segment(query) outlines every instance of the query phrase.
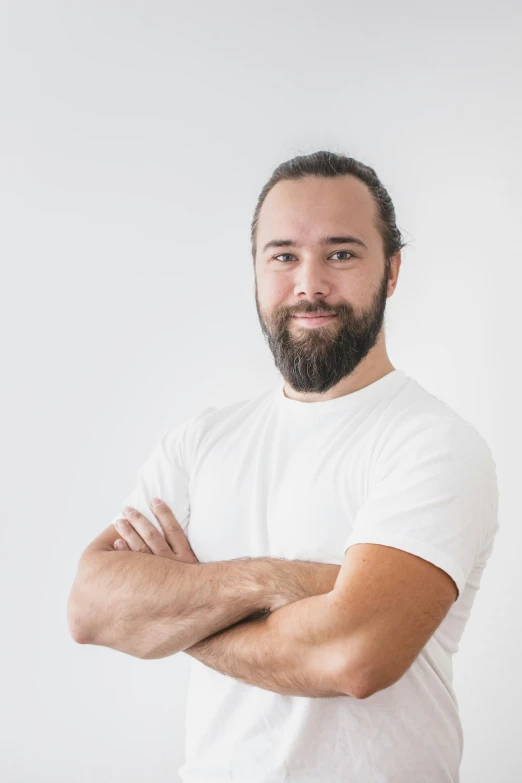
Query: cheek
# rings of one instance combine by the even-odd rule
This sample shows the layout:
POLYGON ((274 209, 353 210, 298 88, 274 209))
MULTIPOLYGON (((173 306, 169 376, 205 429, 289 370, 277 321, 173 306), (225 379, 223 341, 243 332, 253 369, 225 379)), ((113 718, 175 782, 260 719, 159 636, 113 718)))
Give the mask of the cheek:
POLYGON ((289 277, 282 275, 275 275, 273 276, 268 276, 262 280, 258 280, 258 296, 262 307, 270 310, 292 299, 293 287, 289 277))
POLYGON ((340 278, 337 285, 336 290, 341 298, 359 308, 364 307, 367 303, 371 301, 375 293, 375 283, 370 280, 363 274, 354 270, 352 274, 340 278))

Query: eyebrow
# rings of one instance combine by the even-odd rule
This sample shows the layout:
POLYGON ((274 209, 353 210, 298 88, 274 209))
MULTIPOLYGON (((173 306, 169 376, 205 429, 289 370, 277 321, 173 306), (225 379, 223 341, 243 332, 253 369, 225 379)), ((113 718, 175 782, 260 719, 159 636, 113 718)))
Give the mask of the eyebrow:
MULTIPOLYGON (((350 235, 345 236, 329 236, 323 237, 318 241, 321 246, 329 245, 348 244, 355 244, 367 249, 367 245, 360 239, 350 235)), ((278 248, 289 246, 290 247, 301 247, 298 243, 289 239, 274 239, 265 244, 262 250, 263 253, 271 247, 278 248)))

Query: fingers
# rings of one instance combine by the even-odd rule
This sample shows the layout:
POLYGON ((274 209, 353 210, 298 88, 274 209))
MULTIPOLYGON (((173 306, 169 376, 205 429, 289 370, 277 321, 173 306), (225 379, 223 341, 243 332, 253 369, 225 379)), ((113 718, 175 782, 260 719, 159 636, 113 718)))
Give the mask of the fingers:
POLYGON ((123 510, 126 515, 126 519, 117 521, 116 525, 119 533, 129 546, 132 551, 140 552, 162 556, 172 555, 172 551, 164 537, 154 524, 142 514, 132 507, 127 507, 123 510))
POLYGON ((116 521, 115 526, 117 531, 130 550, 143 553, 152 554, 152 552, 148 546, 135 529, 128 519, 121 518, 116 521))
POLYGON ((191 548, 185 533, 169 506, 158 498, 154 498, 150 505, 151 509, 158 520, 165 535, 165 538, 173 552, 178 555, 191 555, 197 562, 197 559, 191 548))
POLYGON ((116 539, 113 544, 113 548, 120 551, 130 551, 128 545, 124 539, 116 539))
POLYGON ((121 538, 114 545, 114 549, 123 551, 127 548, 131 551, 152 554, 189 563, 199 563, 198 559, 191 548, 184 531, 177 521, 172 510, 161 500, 156 506, 151 502, 150 507, 160 524, 163 534, 149 519, 132 507, 126 507, 123 511, 126 517, 116 521, 115 526, 121 538))

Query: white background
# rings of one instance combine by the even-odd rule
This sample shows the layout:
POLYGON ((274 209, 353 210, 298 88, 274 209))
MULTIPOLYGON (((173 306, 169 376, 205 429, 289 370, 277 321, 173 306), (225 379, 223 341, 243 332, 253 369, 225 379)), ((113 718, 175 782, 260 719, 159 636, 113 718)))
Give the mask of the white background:
POLYGON ((515 2, 424 3, 270 2, 5 2, 0 2, 0 220, 2 373, 1 620, 0 777, 7 782, 175 781, 182 761, 188 655, 146 662, 106 648, 74 644, 67 631, 66 602, 81 552, 119 511, 141 465, 163 432, 208 405, 220 405, 256 394, 279 380, 257 320, 249 241, 250 223, 258 194, 274 168, 285 159, 322 149, 348 154, 374 167, 394 200, 399 226, 407 242, 397 289, 387 306, 387 345, 391 361, 474 424, 487 441, 496 460, 500 491, 500 530, 455 662, 455 682, 465 734, 462 783, 512 783, 522 775, 520 736, 521 548, 520 483, 521 398, 520 365, 522 63, 520 6, 515 2))

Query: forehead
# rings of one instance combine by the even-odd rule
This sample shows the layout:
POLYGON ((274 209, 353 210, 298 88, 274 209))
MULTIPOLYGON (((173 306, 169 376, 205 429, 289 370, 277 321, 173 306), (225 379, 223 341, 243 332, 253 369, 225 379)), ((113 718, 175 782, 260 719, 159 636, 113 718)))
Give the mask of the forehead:
POLYGON ((380 240, 376 225, 377 207, 366 185, 357 178, 350 175, 344 175, 336 178, 316 177, 307 177, 300 180, 288 180, 277 183, 269 192, 261 208, 258 221, 257 240, 257 247, 261 248, 270 239, 292 238, 304 243, 313 243, 327 233, 335 233, 339 228, 344 233, 352 231, 370 246, 380 240))

